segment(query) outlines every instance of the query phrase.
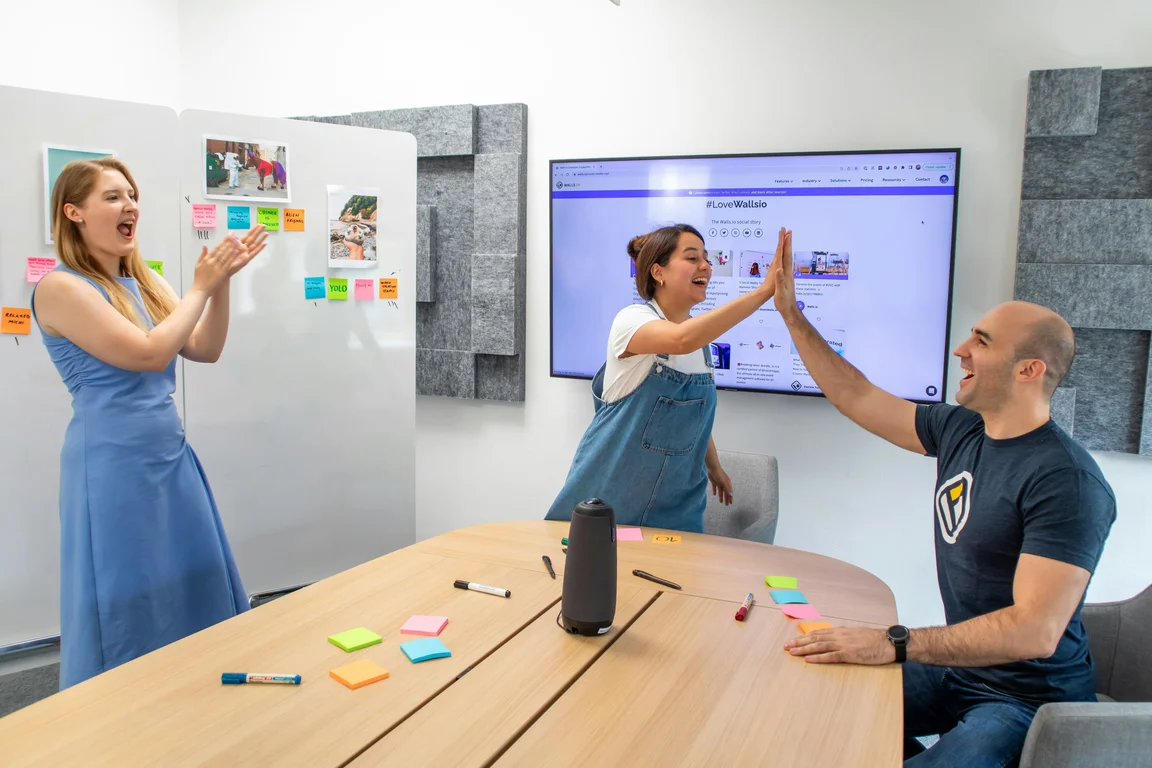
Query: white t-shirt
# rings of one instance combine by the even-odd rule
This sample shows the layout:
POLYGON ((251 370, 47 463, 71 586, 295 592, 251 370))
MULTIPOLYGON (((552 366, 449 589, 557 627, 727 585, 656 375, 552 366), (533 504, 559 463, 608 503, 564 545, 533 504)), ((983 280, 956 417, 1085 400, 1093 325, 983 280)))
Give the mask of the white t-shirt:
MULTIPOLYGON (((647 377, 656 358, 656 354, 641 354, 621 359, 634 333, 644 324, 666 317, 653 299, 646 304, 633 304, 620 311, 614 319, 609 336, 603 387, 603 400, 608 403, 614 402, 633 392, 647 377), (655 308, 660 317, 653 313, 651 308, 655 308)), ((666 365, 680 372, 691 374, 711 372, 700 349, 685 355, 670 355, 666 365)))

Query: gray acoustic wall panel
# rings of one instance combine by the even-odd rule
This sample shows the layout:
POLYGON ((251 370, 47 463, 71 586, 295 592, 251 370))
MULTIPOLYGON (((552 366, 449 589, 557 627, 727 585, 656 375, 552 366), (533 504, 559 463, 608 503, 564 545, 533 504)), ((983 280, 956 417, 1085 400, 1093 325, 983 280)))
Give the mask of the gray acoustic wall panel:
POLYGON ((1120 70, 1075 69, 1032 73, 1030 80, 1015 297, 1048 306, 1068 320, 1077 335, 1077 352, 1073 367, 1052 400, 1053 419, 1064 425, 1071 424, 1074 437, 1089 449, 1152 455, 1152 374, 1149 370, 1149 345, 1152 334, 1152 67, 1120 70))
POLYGON ((350 116, 352 125, 356 126, 411 133, 417 139, 417 153, 419 157, 460 156, 470 156, 477 153, 477 118, 476 107, 472 105, 455 105, 440 107, 375 111, 354 113, 350 116))
POLYGON ((1016 284, 1016 298, 1044 305, 1057 312, 1074 327, 1140 330, 1152 328, 1152 266, 1139 265, 1023 263, 1017 265, 1016 284))
POLYGON ((471 105, 363 112, 337 116, 297 118, 413 133, 417 140, 417 258, 415 279, 417 303, 417 394, 523 402, 525 391, 526 209, 527 106, 517 104, 471 105))
POLYGON ((428 205, 417 205, 416 298, 417 302, 433 302, 435 298, 433 267, 433 256, 436 251, 435 231, 436 207, 428 205))
POLYGON ((1138 200, 1030 200, 1022 202, 1019 238, 1019 262, 1050 263, 1152 265, 1152 199, 1138 200))
POLYGON ((1101 68, 1074 69, 1035 71, 1030 73, 1027 115, 1026 136, 1083 136, 1096 134, 1101 84, 1101 68))
POLYGON ((1022 194, 1023 199, 1146 199, 1152 196, 1152 68, 1102 71, 1098 124, 1095 135, 1070 137, 1026 137, 1022 194))

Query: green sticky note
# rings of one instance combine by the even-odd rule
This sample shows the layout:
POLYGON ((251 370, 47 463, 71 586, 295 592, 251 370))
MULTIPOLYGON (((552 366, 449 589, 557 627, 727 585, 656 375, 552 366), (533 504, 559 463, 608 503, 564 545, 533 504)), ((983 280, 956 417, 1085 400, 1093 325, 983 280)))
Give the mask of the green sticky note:
POLYGON ((163 262, 159 261, 145 261, 147 266, 158 274, 163 276, 163 262))
POLYGON ((258 209, 258 223, 265 226, 270 231, 278 231, 280 228, 280 222, 279 209, 275 208, 264 208, 262 207, 258 209))
POLYGON ((328 281, 328 300, 348 300, 348 280, 341 278, 330 278, 328 281))
POLYGON ((328 641, 346 651, 350 652, 381 643, 382 637, 364 627, 354 628, 328 637, 328 641))
POLYGON ((797 579, 793 577, 779 576, 765 576, 765 582, 770 588, 779 589, 796 589, 798 585, 797 579))

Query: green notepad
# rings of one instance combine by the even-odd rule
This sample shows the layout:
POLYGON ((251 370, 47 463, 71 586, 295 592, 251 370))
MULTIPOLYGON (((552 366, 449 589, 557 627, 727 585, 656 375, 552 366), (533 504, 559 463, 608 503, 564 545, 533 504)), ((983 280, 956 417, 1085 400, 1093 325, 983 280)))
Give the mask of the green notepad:
POLYGON ((765 581, 768 586, 772 588, 787 589, 796 589, 798 585, 796 578, 784 576, 766 576, 765 581))
POLYGON ((346 651, 350 652, 374 645, 382 642, 382 637, 364 627, 354 628, 328 637, 328 641, 346 651))

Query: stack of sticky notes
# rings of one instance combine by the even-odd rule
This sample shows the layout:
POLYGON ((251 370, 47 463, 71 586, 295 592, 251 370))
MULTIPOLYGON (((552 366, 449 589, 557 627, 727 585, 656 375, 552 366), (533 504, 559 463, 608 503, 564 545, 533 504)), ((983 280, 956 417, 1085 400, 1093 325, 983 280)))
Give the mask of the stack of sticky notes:
MULTIPOLYGON (((803 593, 797 590, 798 583, 796 578, 784 576, 765 576, 765 582, 770 588, 770 594, 776 604, 780 605, 783 613, 790 618, 802 620, 817 621, 822 618, 818 611, 810 605, 803 593)), ((816 626, 808 630, 804 629, 805 625, 801 623, 801 629, 805 634, 813 629, 818 629, 824 627, 816 626)))
POLYGON ((389 677, 389 671, 368 659, 362 659, 329 671, 330 676, 351 689, 356 689, 389 677))
POLYGON ((383 638, 377 634, 363 627, 359 627, 336 634, 328 637, 328 641, 347 652, 350 652, 381 643, 383 638))
POLYGON ((433 616, 413 615, 400 629, 401 634, 408 634, 434 637, 439 635, 448 622, 448 618, 441 616, 433 616))
POLYGON ((450 657, 452 652, 436 637, 426 637, 421 639, 402 643, 400 647, 411 662, 416 663, 439 658, 450 657))

